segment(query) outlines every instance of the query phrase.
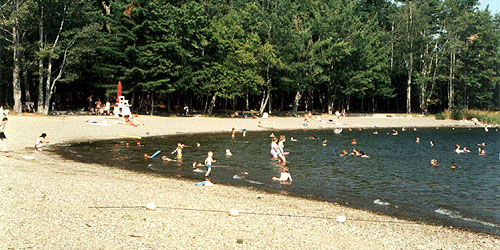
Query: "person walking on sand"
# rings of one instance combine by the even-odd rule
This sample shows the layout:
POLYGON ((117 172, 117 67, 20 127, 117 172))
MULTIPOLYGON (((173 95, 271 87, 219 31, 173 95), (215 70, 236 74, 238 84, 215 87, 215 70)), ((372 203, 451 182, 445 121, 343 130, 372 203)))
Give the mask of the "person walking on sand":
POLYGON ((207 158, 205 160, 205 165, 207 169, 207 171, 205 175, 205 176, 209 177, 208 176, 211 174, 212 164, 217 161, 213 159, 213 152, 211 151, 210 150, 207 154, 207 158))
POLYGON ((3 150, 1 151, 7 152, 7 138, 4 132, 6 125, 8 121, 8 119, 9 118, 5 117, 2 120, 1 124, 0 122, 0 139, 3 145, 3 150))

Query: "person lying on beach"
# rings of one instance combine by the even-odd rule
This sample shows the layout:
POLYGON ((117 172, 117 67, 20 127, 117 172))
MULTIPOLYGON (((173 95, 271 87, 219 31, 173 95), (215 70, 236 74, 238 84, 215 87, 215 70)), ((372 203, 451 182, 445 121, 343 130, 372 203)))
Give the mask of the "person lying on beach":
POLYGON ((182 152, 185 145, 180 143, 178 143, 177 147, 171 154, 177 153, 176 156, 177 159, 181 159, 182 157, 182 152))
POLYGON ((360 152, 360 157, 363 158, 369 158, 371 157, 367 155, 363 152, 365 151, 360 151, 359 154, 360 152))
POLYGON ((209 178, 210 177, 205 177, 205 180, 200 182, 194 183, 195 186, 212 186, 214 185, 209 178))
POLYGON ((206 174, 205 175, 205 176, 209 176, 211 172, 212 164, 217 161, 213 159, 213 152, 211 151, 210 150, 207 154, 207 158, 205 159, 205 163, 207 170, 206 174))
POLYGON ((226 149, 225 155, 228 156, 232 156, 233 155, 231 151, 229 150, 231 149, 226 149))
POLYGON ((143 125, 143 124, 135 122, 131 120, 129 115, 125 115, 123 118, 124 118, 125 123, 132 126, 137 127, 141 125, 143 125))
POLYGON ((322 142, 322 146, 327 146, 327 140, 323 140, 322 142))
POLYGON ((432 165, 430 166, 437 167, 441 166, 442 165, 438 164, 436 159, 431 159, 430 164, 432 165))
POLYGON ((347 150, 344 149, 340 154, 339 156, 343 157, 344 156, 348 155, 348 154, 347 150))
POLYGON ((285 155, 284 146, 284 142, 286 141, 286 137, 284 135, 280 135, 280 138, 278 143, 278 147, 280 151, 283 155, 285 155))
POLYGON ((42 133, 37 139, 37 140, 35 144, 35 149, 39 151, 42 151, 42 147, 49 143, 50 142, 46 141, 47 134, 46 133, 42 133))
POLYGON ((279 181, 281 185, 282 184, 291 184, 292 180, 293 182, 291 175, 290 175, 288 167, 283 167, 279 178, 277 177, 272 177, 272 180, 275 181, 279 181))

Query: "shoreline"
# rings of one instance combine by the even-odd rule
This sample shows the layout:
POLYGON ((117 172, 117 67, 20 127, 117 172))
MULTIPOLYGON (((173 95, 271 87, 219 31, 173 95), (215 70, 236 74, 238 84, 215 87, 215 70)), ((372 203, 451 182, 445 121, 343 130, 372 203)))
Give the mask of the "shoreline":
MULTIPOLYGON (((49 153, 28 151, 26 143, 35 139, 39 131, 28 133, 23 129, 14 133, 14 128, 36 127, 49 135, 49 141, 57 143, 67 143, 73 141, 119 138, 120 134, 145 134, 160 135, 166 125, 171 127, 166 136, 182 133, 217 132, 229 132, 231 127, 244 127, 249 119, 192 118, 203 122, 194 122, 184 118, 140 118, 147 126, 136 128, 124 125, 114 125, 110 127, 99 127, 82 124, 88 117, 42 117, 36 118, 13 117, 7 126, 6 133, 8 138, 19 138, 17 142, 9 143, 9 149, 15 150, 9 154, 0 153, 0 165, 3 173, 0 180, 0 193, 3 197, 0 203, 0 231, 5 230, 7 247, 20 248, 28 247, 53 248, 121 248, 125 247, 154 248, 240 248, 279 248, 312 247, 338 249, 353 248, 393 249, 436 248, 452 249, 465 248, 493 249, 500 244, 500 237, 484 233, 429 224, 419 221, 409 223, 405 220, 339 205, 329 202, 263 192, 254 188, 228 186, 221 184, 209 188, 195 187, 188 180, 162 176, 163 178, 116 168, 104 168, 100 165, 70 161, 49 153), (103 210, 95 211, 91 206, 131 205, 142 206, 152 201, 159 207, 202 208, 224 211, 235 208, 241 212, 240 217, 230 217, 223 213, 196 212, 189 210, 147 211, 143 209, 103 210), (333 218, 344 214, 348 219, 344 224, 328 219, 302 218, 271 216, 262 216, 270 211, 278 211, 283 214, 304 215, 333 218), (32 154, 36 160, 26 160, 21 157, 32 154), (389 221, 382 224, 368 222, 373 220, 389 221), (64 135, 69 130, 75 134, 64 135)), ((301 129, 301 118, 272 118, 262 123, 281 126, 286 125, 288 129, 301 129)), ((267 130, 250 123, 250 130, 267 130)), ((444 125, 461 126, 455 121, 444 125)), ((373 126, 368 123, 363 123, 365 129, 373 126)), ((317 127, 314 123, 309 129, 317 127)), ((387 127, 394 127, 390 122, 387 127)))

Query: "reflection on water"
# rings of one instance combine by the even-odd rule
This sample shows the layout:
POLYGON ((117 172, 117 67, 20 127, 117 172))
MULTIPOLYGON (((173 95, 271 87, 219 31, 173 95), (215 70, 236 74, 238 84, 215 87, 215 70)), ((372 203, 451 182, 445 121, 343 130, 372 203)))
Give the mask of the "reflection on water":
POLYGON ((249 132, 245 138, 238 134, 233 140, 230 133, 224 134, 183 135, 155 138, 143 138, 144 147, 138 147, 134 140, 121 139, 104 141, 75 143, 70 147, 59 147, 58 151, 64 156, 78 161, 95 162, 131 170, 200 179, 204 176, 204 168, 193 171, 192 164, 194 160, 203 162, 209 150, 214 152, 215 163, 212 178, 213 182, 242 186, 251 186, 267 190, 321 199, 388 214, 464 227, 500 235, 500 155, 499 133, 492 130, 487 133, 482 129, 423 129, 400 132, 398 136, 392 136, 392 129, 383 129, 375 136, 373 130, 345 131, 338 135, 330 131, 274 131, 276 135, 285 134, 289 140, 291 135, 299 140, 295 142, 287 140, 284 148, 289 152, 287 165, 294 180, 292 185, 286 186, 272 181, 271 177, 280 175, 280 165, 269 157, 270 141, 269 132, 249 132), (182 162, 165 162, 160 159, 164 155, 174 160, 175 156, 171 153, 179 142, 191 146, 184 149, 182 162), (351 151, 354 146, 371 158, 333 156, 345 149, 351 151), (468 147, 472 152, 467 154, 457 154, 453 152, 455 144, 468 147), (487 156, 479 156, 477 143, 485 141, 487 156), (162 149, 161 155, 154 159, 144 159, 143 153, 151 154, 162 149), (430 167, 430 161, 434 157, 443 167, 430 167), (234 152, 232 157, 225 157, 226 148, 234 152), (453 160, 460 168, 453 170, 449 168, 453 160), (318 136, 320 140, 305 139, 312 135, 318 136), (321 146, 324 139, 328 140, 327 146, 321 146), (353 138, 357 141, 357 145, 350 145, 353 138), (420 143, 416 143, 416 137, 420 137, 420 143), (430 147, 431 139, 435 145, 430 147), (196 147, 197 141, 202 146, 196 147))

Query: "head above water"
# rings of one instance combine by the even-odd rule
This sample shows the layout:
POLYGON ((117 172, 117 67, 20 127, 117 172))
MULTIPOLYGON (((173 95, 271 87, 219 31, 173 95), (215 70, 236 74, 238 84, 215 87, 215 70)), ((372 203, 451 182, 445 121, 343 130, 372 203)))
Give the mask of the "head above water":
POLYGON ((211 151, 210 151, 206 154, 209 156, 213 156, 213 152, 211 151))

